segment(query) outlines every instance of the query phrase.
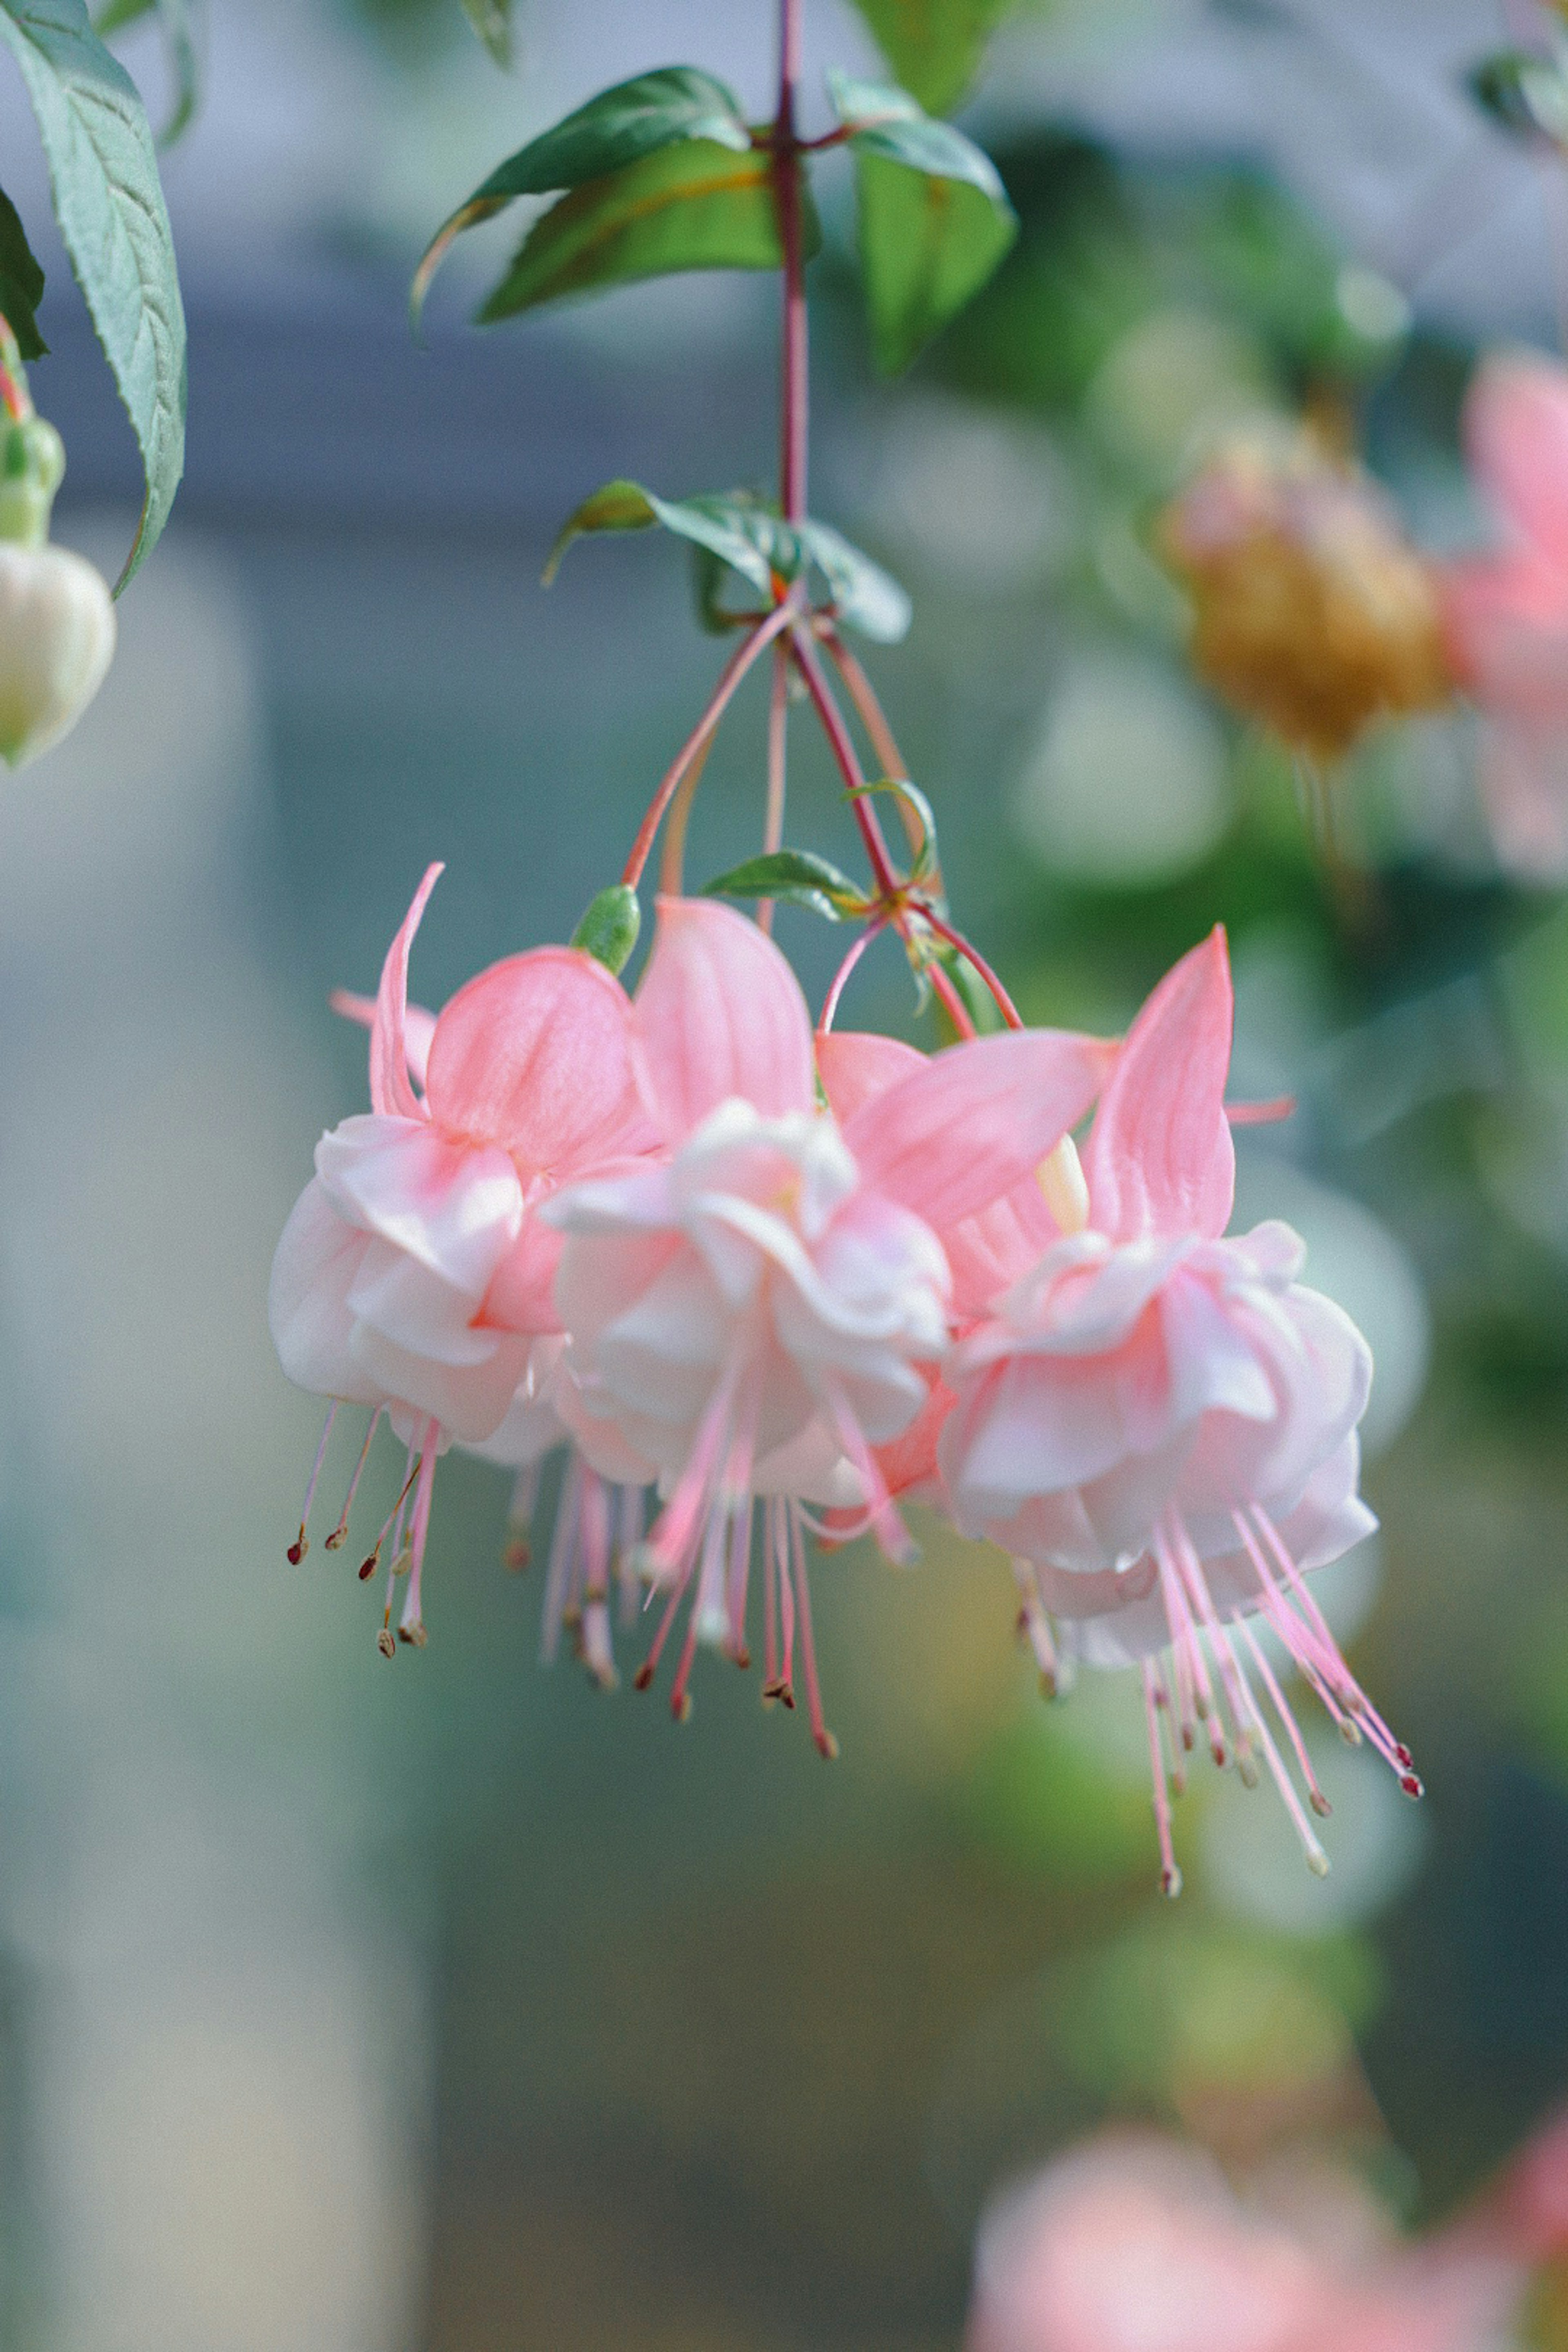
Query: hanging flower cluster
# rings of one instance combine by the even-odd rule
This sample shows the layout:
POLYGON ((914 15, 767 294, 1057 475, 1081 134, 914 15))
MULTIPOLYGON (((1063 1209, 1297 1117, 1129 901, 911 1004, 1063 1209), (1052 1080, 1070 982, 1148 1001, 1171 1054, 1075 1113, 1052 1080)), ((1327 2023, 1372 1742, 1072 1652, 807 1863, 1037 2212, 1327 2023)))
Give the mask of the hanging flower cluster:
MULTIPOLYGON (((454 1442, 518 1471, 522 1515, 542 1456, 572 1449, 548 1570, 546 1648, 569 1626, 593 1675, 613 1681, 612 1592, 655 1607, 638 1685, 648 1683, 679 1627, 670 1704, 684 1718, 698 1645, 751 1663, 760 1579, 763 1696, 794 1705, 797 1669, 817 1747, 832 1754, 812 1640, 806 1542, 825 1513, 836 1537, 868 1528, 891 1559, 911 1549, 898 1497, 916 1495, 1013 1555, 1026 1631, 1048 1677, 1061 1652, 1139 1671, 1147 1711, 1164 1887, 1177 1891, 1169 1799, 1201 1734, 1218 1763, 1274 1774, 1314 1867, 1326 1866, 1306 1808, 1326 1811, 1262 1632, 1272 1637, 1348 1736, 1368 1738, 1415 1792, 1410 1762, 1346 1668, 1305 1580, 1373 1526, 1357 1495, 1357 1428, 1371 1379, 1366 1346, 1341 1311, 1299 1282, 1302 1244, 1281 1224, 1226 1239, 1235 1164, 1226 1105, 1232 988, 1218 930, 1166 976, 1121 1046, 1075 1033, 1016 1027, 923 1055, 887 1038, 814 1030, 793 970, 758 924, 712 899, 662 898, 656 942, 635 997, 586 950, 548 946, 502 961, 465 985, 436 1018, 405 1003, 410 946, 438 868, 430 869, 389 952, 369 1019, 371 1110, 328 1132, 276 1254, 269 1317, 284 1370, 303 1387, 388 1421, 405 1449, 402 1491, 359 1571, 386 1570, 381 1646, 425 1641, 422 1588, 437 1458, 454 1442), (1081 1163, 1070 1131, 1098 1102, 1081 1163)), ((344 1542, 369 1433, 328 1547, 344 1542)), ((290 1558, 303 1557, 325 1433, 290 1558)))
MULTIPOLYGON (((994 268, 1016 226, 990 160, 900 89, 829 76, 835 127, 809 141, 799 133, 800 0, 781 0, 779 109, 760 127, 698 68, 665 68, 604 93, 500 166, 437 235, 415 285, 416 302, 452 237, 525 194, 562 193, 534 222, 483 315, 496 318, 594 281, 584 224, 623 277, 678 267, 685 205, 702 261, 780 268, 784 282, 780 495, 710 492, 675 502, 623 479, 595 490, 564 526, 545 577, 576 536, 661 526, 694 548, 704 615, 736 640, 699 721, 654 793, 619 880, 599 894, 574 938, 492 965, 434 1016, 407 1003, 410 946, 439 868, 430 868, 388 953, 375 1000, 338 1000, 370 1029, 370 1110, 325 1134, 272 1268, 271 1329, 289 1376, 331 1401, 289 1558, 300 1560, 335 1413, 348 1403, 371 1420, 328 1549, 341 1549, 374 1431, 384 1418, 404 1447, 400 1490, 359 1571, 385 1577, 379 1645, 425 1642, 423 1587, 438 1457, 456 1444, 515 1472, 508 1558, 526 1562, 542 1461, 564 1449, 543 1602, 546 1654, 567 1634, 598 1683, 616 1680, 614 1620, 647 1612, 639 1686, 673 1654, 669 1703, 685 1718, 700 1646, 761 1668, 764 1701, 805 1702, 816 1747, 832 1755, 812 1633, 808 1549, 868 1532, 891 1559, 912 1550, 903 1507, 918 1501, 1013 1559, 1023 1634, 1052 1689, 1064 1658, 1138 1673, 1146 1717, 1163 1888, 1179 1890, 1170 1807, 1199 1742, 1249 1781, 1273 1775, 1314 1868, 1327 1867, 1310 1817, 1327 1811, 1281 1679, 1300 1675, 1349 1739, 1368 1739, 1415 1795, 1411 1762, 1346 1667, 1307 1580, 1373 1526, 1356 1488, 1371 1359, 1350 1321, 1300 1280, 1302 1244, 1279 1223, 1231 1236, 1230 968, 1219 929, 1165 976, 1121 1043, 1025 1025, 999 977, 949 917, 931 811, 913 784, 846 630, 891 642, 910 625, 904 592, 806 506, 807 164, 820 147, 848 146, 859 186, 861 257, 878 349, 897 366, 994 268), (765 662, 772 678, 761 854, 689 897, 681 874, 690 805, 719 723, 750 670, 765 662), (869 870, 864 883, 784 841, 790 705, 808 703, 840 773, 869 870), (867 947, 893 938, 958 1041, 935 1053, 835 1025, 847 982, 867 947), (856 927, 816 1024, 769 926, 780 900, 856 927), (638 887, 663 832, 657 936, 634 994, 619 980, 638 936, 638 887), (936 294, 911 289, 900 208, 921 204, 936 294), (716 178, 745 215, 720 257, 709 211, 716 178), (875 796, 887 793, 908 841, 895 856, 875 796), (976 1034, 982 995, 1003 1026, 976 1034)), ((1362 486, 1309 471, 1282 484, 1234 472, 1191 497, 1171 531, 1212 606, 1214 660, 1293 677, 1292 723, 1335 749, 1370 715, 1427 698, 1438 631, 1427 578, 1380 528, 1362 486), (1314 583, 1339 670, 1314 686, 1291 633, 1301 583, 1314 583)))

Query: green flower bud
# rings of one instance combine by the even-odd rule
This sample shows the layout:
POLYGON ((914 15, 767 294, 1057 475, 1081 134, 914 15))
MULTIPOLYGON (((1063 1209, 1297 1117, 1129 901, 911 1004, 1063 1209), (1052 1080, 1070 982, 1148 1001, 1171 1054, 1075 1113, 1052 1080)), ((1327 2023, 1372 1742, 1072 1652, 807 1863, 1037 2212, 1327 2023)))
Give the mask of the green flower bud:
POLYGON ((65 447, 58 432, 47 421, 35 415, 15 421, 0 431, 0 541, 38 547, 47 540, 53 500, 65 471, 65 447))

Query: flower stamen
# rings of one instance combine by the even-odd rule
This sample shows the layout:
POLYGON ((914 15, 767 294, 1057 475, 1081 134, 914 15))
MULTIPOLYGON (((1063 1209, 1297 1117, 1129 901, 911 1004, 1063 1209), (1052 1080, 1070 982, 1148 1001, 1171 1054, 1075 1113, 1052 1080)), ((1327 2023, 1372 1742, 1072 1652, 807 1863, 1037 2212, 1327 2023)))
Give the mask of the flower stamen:
POLYGON ((335 1550, 342 1548, 347 1538, 350 1517, 359 1484, 379 1422, 383 1408, 378 1405, 373 1412, 338 1521, 325 1539, 325 1549, 335 1550))
POLYGON ((321 1472, 323 1465, 339 1401, 333 1397, 329 1405, 301 1508, 297 1538, 287 1549, 286 1557, 290 1566, 298 1566, 309 1549, 307 1527, 321 1472))

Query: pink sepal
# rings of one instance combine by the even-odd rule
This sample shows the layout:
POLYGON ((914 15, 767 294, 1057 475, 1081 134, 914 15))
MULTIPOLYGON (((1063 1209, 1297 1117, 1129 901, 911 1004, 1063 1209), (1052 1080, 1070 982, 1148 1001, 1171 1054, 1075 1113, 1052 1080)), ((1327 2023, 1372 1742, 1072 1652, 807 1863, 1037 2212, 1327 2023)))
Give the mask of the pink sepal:
POLYGON ((668 1141, 678 1142, 723 1101, 741 1097, 770 1118, 815 1108, 811 1024, 804 996, 785 958, 753 922, 715 901, 659 898, 656 944, 633 1007, 634 1058, 647 1107, 668 1141))
POLYGON ((926 1056, 906 1043, 875 1033, 831 1031, 816 1034, 816 1050, 818 1076, 835 1117, 844 1127, 862 1104, 912 1071, 924 1066, 926 1056))
POLYGON ((1099 1106, 1085 1157, 1093 1226, 1113 1240, 1131 1241, 1148 1234, 1220 1236, 1227 1224, 1234 1198, 1235 1156, 1224 1100, 1231 1048, 1233 998, 1224 928, 1218 925, 1205 940, 1182 959, 1155 988, 1133 1024, 1099 1106))
POLYGON ((423 1115, 409 1078, 406 1018, 407 980, 411 946, 428 898, 444 867, 441 862, 434 862, 427 868, 404 921, 394 939, 384 964, 371 1027, 369 1078, 373 1109, 380 1114, 413 1118, 423 1115))
MULTIPOLYGON (((411 1004, 405 1008, 405 1045, 407 1071, 414 1085, 422 1090, 425 1087, 430 1045, 436 1024, 436 1015, 422 1006, 411 1004)), ((335 989, 329 995, 330 1010, 369 1031, 374 1026, 376 1000, 347 990, 335 989)))
POLYGON ((940 1233, 979 1213, 1025 1181, 1094 1100, 1117 1054, 1114 1044, 1074 1033, 1027 1029, 971 1040, 937 1054, 862 1102, 845 1125, 845 1136, 865 1183, 912 1210, 940 1233))
POLYGON ((622 1149, 629 1131, 643 1125, 630 1064, 630 1005, 617 981, 591 957, 568 948, 550 946, 507 958, 474 977, 447 1003, 437 1022, 429 1055, 426 1093, 430 1114, 447 1132, 504 1146, 525 1171, 562 1171, 622 1149))

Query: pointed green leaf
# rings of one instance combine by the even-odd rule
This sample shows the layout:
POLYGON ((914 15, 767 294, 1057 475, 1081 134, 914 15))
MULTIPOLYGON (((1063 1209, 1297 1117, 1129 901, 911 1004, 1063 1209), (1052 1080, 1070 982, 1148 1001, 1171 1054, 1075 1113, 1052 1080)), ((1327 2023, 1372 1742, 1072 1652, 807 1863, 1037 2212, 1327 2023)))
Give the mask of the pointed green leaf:
POLYGON ((1472 68, 1465 79, 1471 96, 1487 113, 1504 128, 1519 135, 1532 136, 1542 128, 1531 95, 1531 84, 1542 74, 1552 71, 1540 58, 1523 51, 1507 50, 1489 55, 1472 68))
POLYGON ((1016 0, 857 0, 857 5, 897 78, 932 113, 947 112, 957 103, 975 74, 990 36, 1016 4, 1016 0))
POLYGON ((161 534, 184 468, 186 334, 174 251, 148 120, 133 84, 91 29, 83 0, 0 0, 0 34, 17 58, 42 137, 60 231, 141 448, 147 489, 138 530, 119 584, 123 587, 161 534))
POLYGON ((640 908, 636 889, 624 883, 607 887, 593 898, 571 938, 571 946, 594 957, 616 976, 621 972, 636 947, 640 929, 640 908))
POLYGON ((461 5, 477 36, 498 65, 508 67, 512 61, 512 31, 510 16, 510 0, 461 0, 461 5))
POLYGON ((882 373, 892 375, 907 366, 926 341, 961 310, 994 272, 1017 235, 1017 221, 1006 201, 985 194, 972 180, 914 170, 880 153, 859 150, 856 156, 859 247, 875 359, 882 373))
POLYGON ((46 355, 47 349, 37 329, 36 310, 44 290, 45 274, 29 247, 23 224, 10 199, 0 190, 0 313, 11 327, 23 360, 29 361, 46 355))
POLYGON ((864 914, 868 904, 864 891, 827 860, 809 852, 785 849, 752 857, 703 886, 702 895, 722 895, 752 899, 765 899, 804 906, 835 921, 864 914))
POLYGON ((197 60, 190 0, 110 0, 93 20, 93 30, 102 38, 133 23, 156 9, 160 18, 174 85, 174 108, 158 140, 161 146, 172 145, 188 125, 195 112, 198 95, 197 60))
POLYGON ((834 68, 826 75, 831 102, 839 123, 849 131, 856 152, 879 153, 912 169, 969 183, 1003 207, 1008 205, 1005 189, 992 160, 976 144, 947 122, 932 120, 908 92, 893 86, 863 81, 834 68))
POLYGON ((827 581, 840 622, 877 643, 899 643, 907 634, 913 614, 908 593, 894 579, 830 526, 808 520, 800 532, 808 554, 827 581))
MULTIPOLYGON (((587 182, 565 195, 533 225, 504 278, 477 314, 480 323, 492 322, 563 297, 662 275, 710 268, 773 268, 781 266, 783 256, 768 157, 759 152, 742 155, 710 141, 692 141, 663 149, 620 171, 587 182)), ((821 242, 815 217, 808 206, 805 226, 808 254, 821 242)))
POLYGON ((981 149, 947 123, 932 121, 907 91, 832 71, 828 77, 831 100, 840 123, 848 130, 856 161, 861 258, 878 366, 894 373, 985 283, 1016 235, 1017 222, 995 167, 981 149))
POLYGON ((699 139, 742 154, 751 151, 751 134, 732 94, 722 83, 698 68, 677 66, 645 73, 603 92, 502 163, 446 221, 422 258, 412 287, 411 308, 416 323, 432 277, 457 235, 500 212, 518 197, 572 189, 622 169, 669 146, 699 139))
POLYGON ((553 542, 542 573, 542 585, 552 586, 566 551, 578 536, 599 532, 638 530, 650 527, 658 520, 649 495, 637 483, 616 478, 595 492, 567 519, 553 542))
POLYGON ((544 584, 552 583, 566 550, 576 537, 596 532, 631 530, 659 524, 743 576, 763 597, 772 600, 773 570, 790 573, 800 559, 793 535, 763 502, 742 494, 704 494, 681 501, 666 500, 631 480, 615 479, 592 494, 564 524, 552 550, 543 575, 544 584))

